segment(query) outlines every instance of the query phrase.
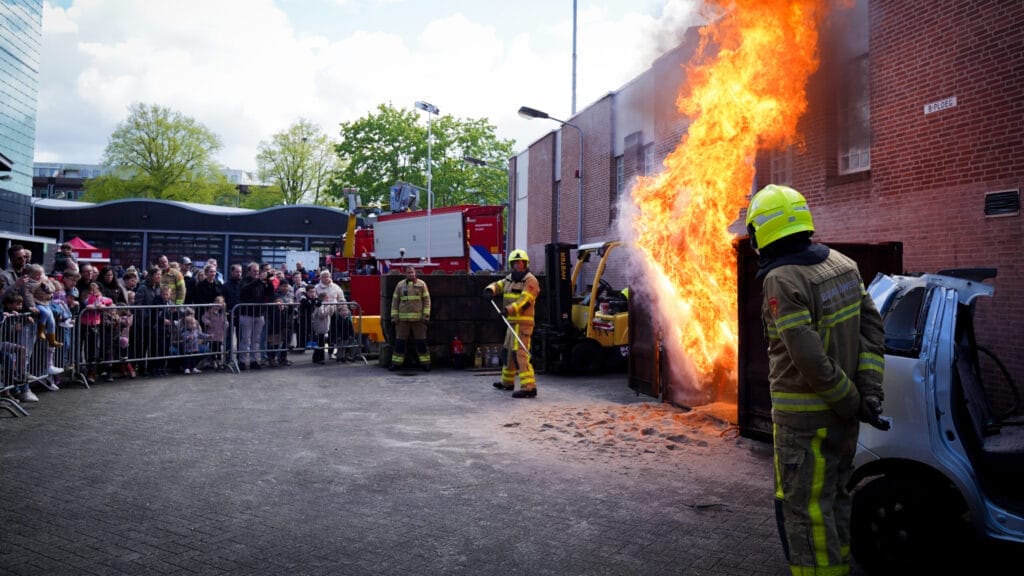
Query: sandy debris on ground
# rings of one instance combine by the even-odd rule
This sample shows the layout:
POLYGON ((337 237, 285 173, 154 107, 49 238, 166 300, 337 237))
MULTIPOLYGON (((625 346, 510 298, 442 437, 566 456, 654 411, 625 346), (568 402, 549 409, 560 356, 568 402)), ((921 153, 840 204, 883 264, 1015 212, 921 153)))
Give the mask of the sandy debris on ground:
POLYGON ((751 470, 761 470, 765 449, 754 445, 756 441, 740 437, 738 427, 730 422, 735 419, 736 405, 715 403, 687 410, 663 403, 641 403, 637 404, 596 404, 584 406, 558 405, 532 409, 508 415, 499 424, 519 440, 525 437, 535 444, 557 452, 563 457, 585 461, 600 461, 629 470, 635 468, 692 467, 699 466, 699 455, 716 456, 716 468, 726 468, 725 474, 736 474, 736 466, 751 465, 751 470))

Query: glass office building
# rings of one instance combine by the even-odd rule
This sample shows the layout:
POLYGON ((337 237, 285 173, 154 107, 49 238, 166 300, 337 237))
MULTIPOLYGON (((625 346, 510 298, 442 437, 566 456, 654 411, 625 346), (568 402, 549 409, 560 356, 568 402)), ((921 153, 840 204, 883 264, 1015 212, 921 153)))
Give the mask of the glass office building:
POLYGON ((32 179, 42 28, 42 0, 0 0, 0 196, 0 229, 18 233, 28 233, 30 229, 32 179))

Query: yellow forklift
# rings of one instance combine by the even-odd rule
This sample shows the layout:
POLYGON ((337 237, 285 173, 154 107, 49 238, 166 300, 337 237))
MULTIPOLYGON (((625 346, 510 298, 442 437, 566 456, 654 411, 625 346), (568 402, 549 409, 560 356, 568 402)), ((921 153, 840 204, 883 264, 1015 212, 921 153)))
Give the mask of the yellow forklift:
POLYGON ((537 328, 534 347, 535 367, 548 372, 588 373, 623 370, 628 366, 629 340, 628 290, 615 290, 603 277, 610 255, 623 244, 617 240, 578 246, 567 244, 550 244, 546 246, 547 275, 545 289, 548 293, 549 310, 547 323, 537 328), (576 259, 570 274, 568 264, 570 251, 576 248, 576 259), (592 276, 585 274, 586 264, 597 261, 592 276))

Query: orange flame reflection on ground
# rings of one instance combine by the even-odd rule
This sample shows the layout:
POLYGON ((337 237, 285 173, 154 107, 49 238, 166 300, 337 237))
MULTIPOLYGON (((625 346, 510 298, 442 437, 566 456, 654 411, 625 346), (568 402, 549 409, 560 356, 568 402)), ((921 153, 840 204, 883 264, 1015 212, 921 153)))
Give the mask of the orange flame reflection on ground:
POLYGON ((733 235, 728 229, 746 205, 754 175, 754 158, 759 147, 781 147, 793 140, 799 118, 806 109, 805 87, 808 78, 817 68, 817 29, 825 10, 825 0, 738 0, 726 3, 722 17, 702 30, 701 47, 688 68, 688 80, 677 101, 678 109, 691 120, 688 131, 676 149, 665 159, 665 170, 654 178, 642 178, 632 192, 636 215, 632 223, 636 247, 643 252, 647 276, 658 300, 665 345, 671 353, 683 352, 692 364, 703 387, 727 374, 734 389, 737 337, 737 277, 733 235))

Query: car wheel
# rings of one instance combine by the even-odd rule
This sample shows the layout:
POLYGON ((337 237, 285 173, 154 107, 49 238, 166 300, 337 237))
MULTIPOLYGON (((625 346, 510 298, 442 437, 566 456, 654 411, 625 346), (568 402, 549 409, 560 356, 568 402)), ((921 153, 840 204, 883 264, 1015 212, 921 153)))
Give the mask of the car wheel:
POLYGON ((931 568, 948 567, 953 553, 952 546, 959 533, 955 503, 960 500, 958 495, 950 495, 947 490, 937 489, 918 479, 913 482, 897 480, 885 475, 871 481, 853 493, 851 525, 852 553, 859 565, 871 574, 908 574, 931 568))
POLYGON ((574 345, 571 351, 571 364, 574 372, 578 374, 594 374, 601 370, 603 366, 603 350, 600 344, 594 340, 587 338, 579 341, 574 345))

